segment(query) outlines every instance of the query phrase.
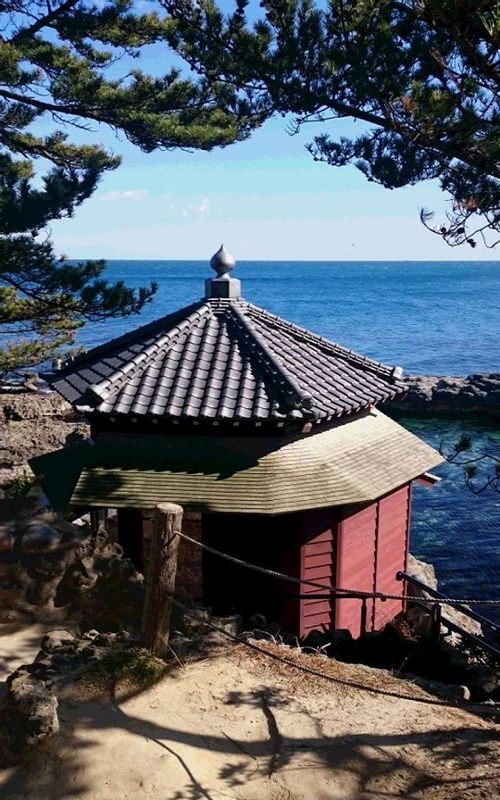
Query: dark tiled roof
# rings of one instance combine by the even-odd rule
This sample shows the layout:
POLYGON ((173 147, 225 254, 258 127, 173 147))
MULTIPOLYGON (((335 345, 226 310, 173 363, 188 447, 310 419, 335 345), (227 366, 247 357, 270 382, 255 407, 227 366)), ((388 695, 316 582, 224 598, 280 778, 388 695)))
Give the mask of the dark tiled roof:
POLYGON ((241 300, 205 299, 90 351, 49 378, 51 385, 79 409, 100 414, 202 421, 267 421, 308 420, 320 422, 354 412, 393 397, 405 390, 400 371, 357 354, 241 300))

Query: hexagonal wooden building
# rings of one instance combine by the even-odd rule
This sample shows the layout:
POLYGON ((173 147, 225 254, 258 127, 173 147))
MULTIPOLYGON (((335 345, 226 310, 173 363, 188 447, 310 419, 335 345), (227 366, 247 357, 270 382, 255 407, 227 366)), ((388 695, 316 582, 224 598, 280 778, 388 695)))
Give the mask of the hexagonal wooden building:
MULTIPOLYGON (((223 247, 210 262, 218 275, 207 280, 203 299, 87 352, 48 377, 51 386, 89 420, 93 437, 88 442, 34 459, 31 467, 39 475, 50 503, 57 509, 117 509, 118 534, 125 551, 143 571, 147 562, 153 506, 169 500, 185 508, 184 530, 194 539, 244 560, 326 586, 400 595, 403 587, 394 576, 407 567, 412 482, 442 461, 440 454, 379 411, 376 405, 405 391, 401 369, 376 362, 242 300, 239 280, 229 276, 234 263, 223 247)), ((368 602, 363 618, 358 598, 316 597, 320 590, 308 584, 296 585, 248 570, 183 541, 180 548, 176 590, 180 596, 202 601, 220 613, 260 613, 301 637, 314 629, 348 628, 356 637, 363 630, 378 629, 402 609, 402 600, 368 602)))

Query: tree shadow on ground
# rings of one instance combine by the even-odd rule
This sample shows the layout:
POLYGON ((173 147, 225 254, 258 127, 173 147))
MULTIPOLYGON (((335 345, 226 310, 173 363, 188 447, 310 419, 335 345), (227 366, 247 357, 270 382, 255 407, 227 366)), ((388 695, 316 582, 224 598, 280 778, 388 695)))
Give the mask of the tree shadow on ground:
POLYGON ((56 625, 47 625, 30 621, 19 621, 0 624, 0 701, 2 701, 7 689, 6 680, 17 668, 23 664, 32 662, 34 654, 38 652, 41 639, 48 629, 56 625), (16 645, 13 650, 12 646, 12 637, 15 637, 16 645), (7 643, 7 637, 9 637, 9 645, 4 647, 7 643))
POLYGON ((379 733, 369 731, 347 735, 333 735, 325 731, 325 716, 309 710, 305 697, 297 699, 272 686, 262 685, 251 691, 232 691, 217 699, 222 710, 225 705, 248 710, 248 716, 257 720, 264 735, 252 736, 230 735, 224 731, 225 723, 217 718, 216 733, 208 733, 193 725, 186 730, 144 719, 127 712, 120 702, 61 703, 62 732, 60 737, 39 757, 27 791, 26 778, 33 765, 12 770, 0 791, 5 800, 22 796, 32 800, 65 800, 101 796, 100 787, 87 785, 80 770, 85 749, 105 745, 107 734, 117 730, 129 737, 124 759, 135 759, 134 740, 141 739, 163 750, 181 770, 185 782, 177 781, 175 789, 168 794, 145 794, 152 800, 217 800, 221 797, 236 798, 255 781, 258 800, 294 799, 293 786, 302 773, 308 776, 323 769, 322 788, 310 800, 330 800, 341 796, 348 800, 386 800, 391 797, 418 798, 494 797, 500 786, 500 767, 494 767, 500 751, 500 731, 490 726, 473 725, 405 733, 379 733), (287 732, 287 714, 303 715, 306 735, 287 732), (210 781, 203 774, 203 758, 217 758, 216 776, 210 781), (347 788, 345 794, 337 794, 343 782, 347 788))

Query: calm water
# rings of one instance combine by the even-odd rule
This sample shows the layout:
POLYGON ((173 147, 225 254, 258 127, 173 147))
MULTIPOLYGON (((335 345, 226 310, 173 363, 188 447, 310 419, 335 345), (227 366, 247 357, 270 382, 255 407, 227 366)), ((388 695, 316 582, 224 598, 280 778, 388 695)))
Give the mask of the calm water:
MULTIPOLYGON (((390 364, 401 364, 408 372, 462 375, 474 373, 500 372, 500 262, 330 262, 239 262, 234 274, 241 279, 244 298, 331 339, 390 364)), ((461 468, 445 465, 434 471, 445 478, 431 491, 415 486, 412 528, 412 552, 434 564, 444 591, 465 596, 500 596, 500 495, 489 490, 476 497, 465 488, 461 468)), ((132 286, 156 280, 160 288, 153 302, 137 317, 89 326, 80 333, 79 340, 90 347, 195 300, 203 294, 203 281, 211 272, 206 262, 116 261, 108 263, 109 279, 123 279, 132 286)), ((490 425, 438 420, 405 419, 403 424, 433 445, 456 441, 464 430, 473 434, 475 445, 500 453, 500 431, 490 425)))

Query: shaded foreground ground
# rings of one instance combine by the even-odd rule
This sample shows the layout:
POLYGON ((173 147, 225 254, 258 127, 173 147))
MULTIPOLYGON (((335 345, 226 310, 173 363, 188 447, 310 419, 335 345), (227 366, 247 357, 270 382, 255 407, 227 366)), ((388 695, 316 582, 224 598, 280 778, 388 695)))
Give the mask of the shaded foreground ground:
MULTIPOLYGON (((60 705, 61 735, 28 766, 0 771, 0 796, 5 800, 104 800, 145 798, 149 800, 213 800, 223 798, 254 800, 367 800, 397 797, 443 800, 498 797, 500 793, 500 727, 468 712, 386 696, 385 690, 429 698, 422 690, 383 672, 341 664, 319 657, 300 656, 300 662, 341 678, 378 688, 382 693, 372 694, 355 687, 329 683, 239 646, 205 659, 174 668, 153 687, 124 699, 95 699, 88 691, 71 689, 60 705)), ((271 646, 271 651, 289 656, 290 652, 271 646)))

